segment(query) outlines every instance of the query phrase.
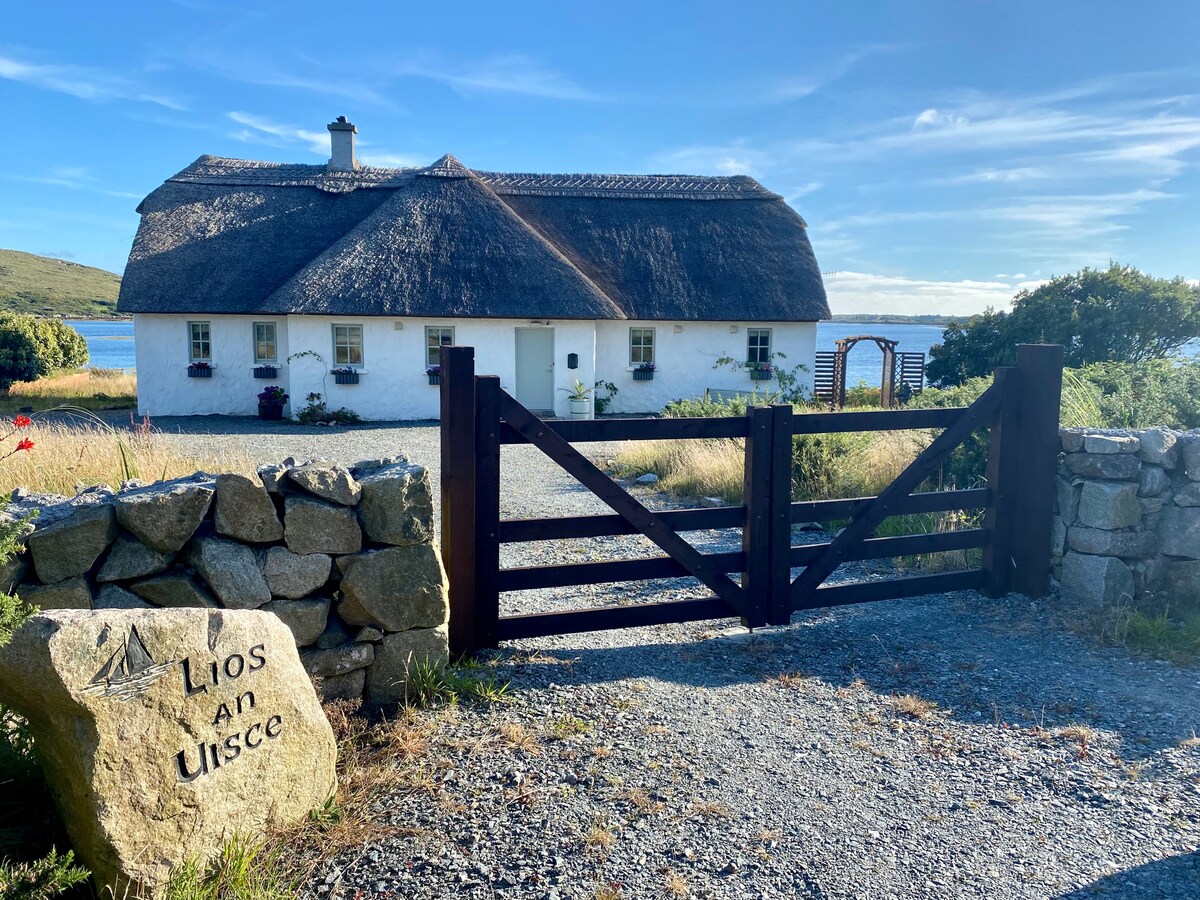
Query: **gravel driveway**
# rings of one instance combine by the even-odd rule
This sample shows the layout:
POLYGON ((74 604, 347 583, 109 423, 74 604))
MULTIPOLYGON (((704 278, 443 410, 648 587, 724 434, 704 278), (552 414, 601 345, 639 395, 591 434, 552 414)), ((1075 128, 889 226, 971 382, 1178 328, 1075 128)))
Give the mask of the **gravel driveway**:
MULTIPOLYGON (((799 614, 790 627, 747 634, 732 621, 550 638, 509 644, 493 660, 499 679, 510 682, 510 704, 469 705, 422 715, 428 777, 377 802, 379 819, 400 828, 396 835, 341 855, 318 871, 307 887, 317 897, 491 898, 792 897, 815 898, 1197 898, 1200 889, 1200 670, 1132 658, 1123 650, 1091 647, 1064 627, 1059 600, 990 599, 964 592, 799 614)), ((334 431, 235 419, 156 421, 186 447, 216 450, 234 445, 265 462, 291 455, 326 455, 347 461, 400 451, 438 472, 437 431, 430 425, 383 425, 334 431)), ((506 516, 600 512, 599 503, 531 448, 505 448, 503 505, 506 516)), ((506 595, 506 613, 682 597, 698 593, 685 580, 506 595)), ((639 538, 505 546, 505 565, 645 553, 639 538)), ((699 533, 696 542, 717 548, 737 540, 729 533, 699 533)), ((865 565, 838 576, 871 577, 883 564, 865 565)), ((585 450, 604 458, 613 448, 594 444, 585 450)))

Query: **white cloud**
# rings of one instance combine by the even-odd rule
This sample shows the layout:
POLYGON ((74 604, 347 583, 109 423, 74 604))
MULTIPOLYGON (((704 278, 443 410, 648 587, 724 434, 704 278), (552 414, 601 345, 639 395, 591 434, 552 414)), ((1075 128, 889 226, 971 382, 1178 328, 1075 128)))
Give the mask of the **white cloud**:
POLYGON ((425 166, 429 164, 430 160, 421 160, 414 156, 381 152, 359 152, 358 157, 361 164, 367 166, 389 168, 408 168, 425 166))
POLYGON ((179 101, 150 90, 134 79, 95 68, 72 65, 50 64, 35 64, 21 61, 9 56, 0 55, 0 78, 27 84, 43 89, 67 94, 87 101, 102 102, 118 99, 149 103, 176 110, 187 108, 179 101))
POLYGON ((927 108, 915 117, 911 127, 914 131, 925 128, 935 128, 958 127, 968 125, 970 121, 965 116, 941 112, 935 108, 927 108))
POLYGON ((1036 287, 1044 281, 980 281, 970 280, 948 281, 926 280, 847 271, 839 271, 825 275, 824 281, 832 312, 836 314, 851 314, 948 315, 965 316, 980 312, 989 306, 1007 310, 1014 295, 1021 290, 1036 287))
POLYGON ((234 139, 249 143, 262 143, 277 147, 290 146, 298 144, 305 145, 309 151, 319 156, 328 156, 330 151, 330 140, 327 133, 313 131, 293 126, 276 123, 262 117, 247 113, 235 111, 227 113, 227 118, 247 128, 230 134, 234 139))
POLYGON ((458 93, 468 96, 479 93, 507 93, 559 100, 588 101, 604 101, 608 98, 580 85, 561 72, 548 67, 533 58, 521 55, 504 55, 467 63, 455 63, 446 61, 436 55, 427 53, 419 55, 395 67, 395 75, 421 77, 446 84, 458 93))
POLYGON ((86 167, 55 167, 39 175, 4 175, 5 178, 26 183, 38 184, 94 193, 121 199, 142 199, 142 194, 114 189, 108 186, 107 182, 93 174, 86 167))

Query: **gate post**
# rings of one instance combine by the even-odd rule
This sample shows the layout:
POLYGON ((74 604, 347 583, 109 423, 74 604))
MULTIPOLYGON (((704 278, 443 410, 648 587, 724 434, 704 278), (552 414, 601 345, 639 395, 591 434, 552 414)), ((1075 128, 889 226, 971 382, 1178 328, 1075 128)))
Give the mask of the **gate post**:
POLYGON ((1002 390, 1001 402, 991 426, 987 478, 992 497, 985 519, 985 528, 990 532, 982 566, 987 572, 986 590, 993 598, 1012 591, 1039 598, 1048 593, 1055 472, 1057 463, 1063 348, 1058 345, 1019 345, 1017 367, 995 369, 995 380, 1002 390))
POLYGON ((742 533, 742 545, 746 560, 742 583, 749 606, 743 618, 743 624, 751 628, 767 625, 772 567, 770 534, 773 526, 770 505, 772 482, 772 441, 775 433, 772 427, 773 413, 771 407, 752 407, 747 410, 747 437, 745 445, 743 492, 744 519, 742 533))
POLYGON ((476 600, 475 572, 477 567, 475 537, 476 473, 476 404, 473 347, 441 347, 440 353, 441 523, 442 547, 449 583, 449 643, 452 658, 471 653, 477 649, 476 600))
POLYGON ((769 623, 773 625, 788 625, 792 616, 790 552, 791 548, 792 447, 793 407, 789 404, 772 405, 772 440, 770 525, 771 559, 767 610, 769 623))
POLYGON ((475 610, 476 614, 474 648, 498 647, 499 599, 498 577, 500 564, 499 524, 500 520, 500 399, 501 389, 499 376, 476 376, 475 381, 476 416, 475 421, 476 482, 475 487, 475 610))
POLYGON ((1013 567, 1012 590, 1034 597, 1042 597, 1048 594, 1054 493, 1059 443, 1058 436, 1064 351, 1062 345, 1040 344, 1023 344, 1018 347, 1017 367, 1020 371, 1019 454, 1018 469, 1021 487, 1016 492, 1013 540, 1013 567))

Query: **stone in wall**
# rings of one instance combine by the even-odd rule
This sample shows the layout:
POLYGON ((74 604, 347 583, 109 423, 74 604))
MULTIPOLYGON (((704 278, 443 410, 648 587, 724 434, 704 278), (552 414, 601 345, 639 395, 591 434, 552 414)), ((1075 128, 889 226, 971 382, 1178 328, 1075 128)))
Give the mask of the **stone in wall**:
POLYGON ((339 616, 350 625, 376 626, 388 632, 397 632, 415 628, 435 627, 448 619, 448 587, 440 556, 430 544, 411 547, 392 547, 339 558, 337 563, 342 572, 341 599, 338 608, 339 616), (395 601, 402 594, 405 599, 401 604, 395 601))
POLYGON ((1134 595, 1133 574, 1126 563, 1114 557, 1096 556, 1070 552, 1063 557, 1061 589, 1064 595, 1071 599, 1089 604, 1111 604, 1131 600, 1134 595))
POLYGON ((433 507, 428 475, 423 467, 402 463, 377 468, 359 476, 363 496, 357 510, 363 529, 369 541, 400 546, 428 543, 432 538, 433 507))
POLYGON ((297 496, 288 496, 285 501, 285 540, 288 548, 299 554, 323 553, 332 555, 357 553, 362 547, 362 534, 354 510, 345 506, 337 506, 312 498, 297 496))
POLYGON ((1192 507, 1168 507, 1163 508, 1157 530, 1161 550, 1165 555, 1190 559, 1200 559, 1200 508, 1192 507))
POLYGON ((113 507, 106 505, 88 505, 72 509, 70 514, 56 520, 35 520, 35 529, 26 542, 39 580, 46 585, 87 573, 116 537, 117 531, 113 507))
POLYGON ((214 524, 217 533, 242 541, 260 543, 277 541, 283 538, 283 525, 280 521, 273 502, 261 480, 238 474, 221 474, 216 481, 216 498, 214 524))
POLYGON ((1148 463, 1170 470, 1176 467, 1179 454, 1178 439, 1175 433, 1163 428, 1143 430, 1138 433, 1139 441, 1139 458, 1148 463))
POLYGON ((1082 485, 1076 521, 1089 528, 1108 529, 1119 529, 1131 527, 1137 523, 1141 514, 1141 508, 1138 502, 1138 485, 1131 483, 1119 483, 1099 481, 1090 481, 1082 485))
POLYGON ((115 508, 117 521, 141 541, 159 552, 172 553, 179 551, 195 532, 207 513, 215 491, 212 483, 205 475, 201 481, 180 481, 136 490, 117 496, 115 508))

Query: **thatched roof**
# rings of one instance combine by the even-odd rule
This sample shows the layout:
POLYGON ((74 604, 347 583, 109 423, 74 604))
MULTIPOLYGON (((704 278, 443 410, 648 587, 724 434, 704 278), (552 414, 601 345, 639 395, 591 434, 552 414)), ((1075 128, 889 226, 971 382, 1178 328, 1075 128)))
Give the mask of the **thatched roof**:
POLYGON ((164 183, 138 206, 142 219, 122 282, 119 309, 124 312, 210 314, 227 313, 610 319, 812 321, 829 316, 821 279, 803 221, 781 198, 747 177, 506 174, 471 171, 449 154, 427 168, 330 171, 325 166, 291 165, 203 157, 164 183))

